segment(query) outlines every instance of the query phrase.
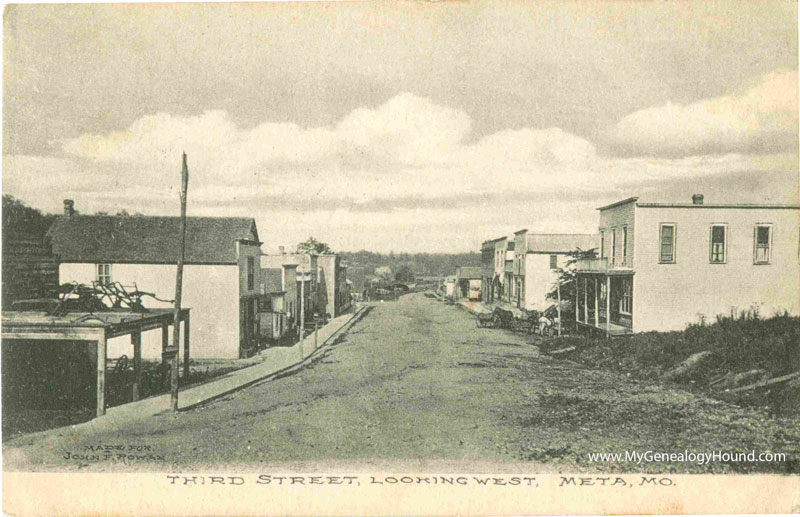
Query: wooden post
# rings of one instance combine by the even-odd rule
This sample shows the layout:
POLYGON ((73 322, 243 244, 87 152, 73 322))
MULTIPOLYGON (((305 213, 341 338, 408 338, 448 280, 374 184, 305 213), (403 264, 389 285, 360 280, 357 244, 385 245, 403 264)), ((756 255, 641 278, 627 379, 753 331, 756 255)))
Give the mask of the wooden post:
POLYGON ((611 302, 610 304, 611 296, 611 277, 607 275, 607 285, 606 298, 607 318, 607 322, 606 320, 607 326, 606 330, 607 338, 610 334, 610 312, 611 302))
POLYGON ((183 267, 185 251, 186 231, 186 213, 188 182, 188 173, 187 158, 184 152, 182 158, 181 188, 180 197, 181 208, 180 229, 180 245, 177 263, 175 305, 173 327, 173 347, 175 350, 172 358, 171 381, 171 407, 174 412, 178 410, 179 355, 181 308, 181 303, 183 272, 183 267))
POLYGON ((588 324, 588 280, 585 276, 584 279, 584 323, 588 324))
POLYGON ((131 333, 131 342, 133 346, 133 356, 134 378, 132 389, 132 401, 138 401, 140 397, 141 375, 141 330, 137 330, 131 333))
POLYGON ((580 322, 579 315, 580 308, 579 303, 579 279, 576 275, 574 279, 575 285, 575 310, 576 332, 578 331, 578 327, 577 323, 580 322))
POLYGON ((557 308, 558 314, 558 334, 559 338, 562 334, 561 313, 561 299, 560 282, 560 278, 557 282, 557 298, 558 304, 557 308))
POLYGON ((103 415, 106 413, 105 402, 105 381, 106 359, 107 352, 106 347, 106 337, 104 336, 96 341, 97 349, 97 382, 96 395, 97 403, 96 414, 98 417, 103 415))
POLYGON ((305 311, 305 288, 305 273, 304 271, 301 280, 300 303, 300 351, 301 361, 303 358, 304 335, 305 311))
POLYGON ((318 346, 318 319, 317 315, 315 315, 314 322, 315 327, 314 334, 314 347, 315 351, 318 346))
POLYGON ((184 381, 187 382, 189 378, 190 372, 190 314, 186 313, 185 317, 183 318, 184 326, 183 332, 184 332, 184 381))
POLYGON ((596 276, 594 280, 595 296, 595 303, 594 301, 595 309, 595 327, 599 328, 599 289, 598 280, 596 276))
MULTIPOLYGON (((162 368, 165 373, 166 371, 166 367, 170 357, 167 351, 169 344, 169 324, 167 323, 161 324, 162 351, 162 368)), ((167 379, 165 375, 160 388, 165 388, 167 379)))

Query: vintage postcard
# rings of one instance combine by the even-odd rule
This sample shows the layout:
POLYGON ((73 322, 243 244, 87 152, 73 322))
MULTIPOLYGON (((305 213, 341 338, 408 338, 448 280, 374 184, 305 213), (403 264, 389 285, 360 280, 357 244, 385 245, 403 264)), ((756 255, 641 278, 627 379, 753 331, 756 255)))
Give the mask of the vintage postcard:
POLYGON ((3 21, 2 292, 2 511, 12 515, 511 515, 781 513, 800 512, 800 199, 798 195, 798 2, 663 2, 552 1, 6 4, 3 21))

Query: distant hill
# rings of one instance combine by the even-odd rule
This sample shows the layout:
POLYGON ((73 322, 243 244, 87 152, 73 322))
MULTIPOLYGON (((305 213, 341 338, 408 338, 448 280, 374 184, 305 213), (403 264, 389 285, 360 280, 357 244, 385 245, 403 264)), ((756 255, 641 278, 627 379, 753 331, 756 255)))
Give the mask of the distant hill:
POLYGON ((435 277, 451 275, 455 274, 456 266, 480 266, 480 254, 476 252, 453 254, 431 253, 396 253, 384 254, 362 250, 357 252, 337 252, 350 267, 363 270, 363 274, 369 276, 375 275, 376 268, 389 267, 393 276, 403 266, 408 266, 414 273, 415 277, 435 277))

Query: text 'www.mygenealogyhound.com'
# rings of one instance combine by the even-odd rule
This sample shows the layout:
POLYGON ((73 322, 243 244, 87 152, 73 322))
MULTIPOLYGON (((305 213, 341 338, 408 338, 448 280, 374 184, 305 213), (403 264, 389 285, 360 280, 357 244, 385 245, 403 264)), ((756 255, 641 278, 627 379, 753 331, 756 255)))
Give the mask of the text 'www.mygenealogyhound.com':
POLYGON ((699 452, 685 450, 681 452, 664 452, 647 450, 643 452, 626 450, 625 452, 607 453, 588 453, 589 463, 634 463, 638 464, 649 463, 695 463, 701 465, 713 463, 738 463, 785 462, 787 458, 785 453, 742 451, 727 452, 723 451, 699 452))

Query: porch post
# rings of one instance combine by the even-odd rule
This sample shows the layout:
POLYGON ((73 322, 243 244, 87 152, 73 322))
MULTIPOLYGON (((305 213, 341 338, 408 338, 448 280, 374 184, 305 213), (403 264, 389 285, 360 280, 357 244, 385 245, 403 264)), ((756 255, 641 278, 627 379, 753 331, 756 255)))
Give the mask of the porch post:
POLYGON ((131 341, 134 350, 133 355, 134 379, 132 390, 133 392, 133 401, 138 401, 140 397, 141 373, 141 330, 137 328, 131 335, 131 341))
POLYGON ((594 303, 595 309, 595 326, 599 329, 599 291, 598 287, 599 287, 598 279, 596 276, 594 280, 595 294, 595 299, 594 303))
MULTIPOLYGON (((579 292, 578 294, 579 280, 577 276, 576 275, 575 282, 575 319, 576 323, 580 322, 579 315, 579 309, 580 311, 579 302, 579 292)), ((577 324, 576 326, 576 331, 577 329, 577 324)))
POLYGON ((606 297, 607 319, 607 336, 610 331, 610 318, 611 296, 611 277, 607 275, 607 290, 606 297))
POLYGON ((585 276, 584 279, 584 323, 588 324, 589 320, 588 319, 588 292, 587 288, 588 284, 588 280, 585 276))
POLYGON ((106 360, 107 353, 106 346, 106 338, 104 333, 96 342, 97 348, 97 376, 96 397, 97 401, 96 414, 98 417, 106 414, 105 401, 105 382, 106 360))
POLYGON ((188 383, 190 372, 190 368, 189 364, 190 360, 190 315, 188 311, 183 319, 184 325, 184 370, 184 380, 188 383))

